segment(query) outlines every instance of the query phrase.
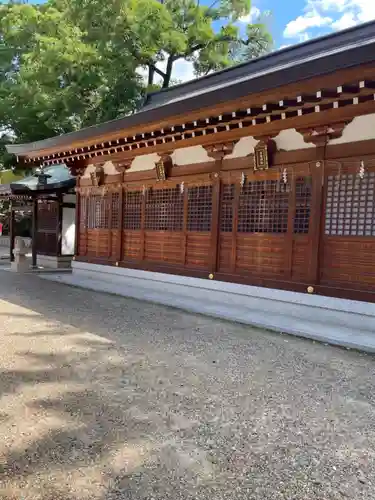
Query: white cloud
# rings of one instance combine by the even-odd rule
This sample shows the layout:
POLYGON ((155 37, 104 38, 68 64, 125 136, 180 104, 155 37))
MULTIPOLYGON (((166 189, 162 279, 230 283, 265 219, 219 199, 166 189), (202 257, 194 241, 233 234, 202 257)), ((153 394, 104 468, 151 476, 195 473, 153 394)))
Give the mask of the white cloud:
POLYGON ((189 81, 196 78, 194 74, 194 72, 193 63, 182 59, 177 61, 176 61, 173 68, 172 77, 174 79, 183 82, 189 81))
POLYGON ((346 12, 336 21, 332 23, 332 28, 335 30, 341 30, 346 29, 353 26, 357 24, 357 20, 352 12, 346 12))
POLYGON ((258 8, 254 6, 255 7, 251 7, 250 13, 248 15, 240 17, 239 20, 242 23, 246 23, 248 24, 253 22, 257 19, 258 19, 261 13, 261 12, 258 8))
POLYGON ((331 11, 338 13, 347 13, 351 14, 357 23, 369 21, 375 18, 375 4, 374 0, 308 0, 307 5, 313 8, 319 9, 323 12, 331 11))
POLYGON ((324 17, 317 13, 312 12, 308 12, 306 15, 297 17, 295 20, 289 22, 286 27, 284 31, 284 36, 288 38, 292 38, 296 37, 301 34, 305 33, 307 29, 329 25, 332 23, 332 19, 326 16, 324 17))
MULTIPOLYGON (((329 30, 343 30, 361 23, 375 19, 375 0, 306 0, 304 13, 288 23, 285 28, 284 33, 284 38, 294 38, 298 41, 302 41, 308 30, 316 28, 320 28, 324 27, 329 30)), ((311 38, 311 32, 308 36, 311 38)))
MULTIPOLYGON (((172 75, 172 79, 180 82, 184 82, 192 80, 196 78, 194 72, 193 63, 182 59, 175 62, 173 68, 172 75)), ((139 67, 137 70, 138 75, 142 78, 145 84, 147 84, 148 74, 148 67, 139 67)), ((162 71, 166 71, 166 61, 157 63, 158 68, 162 71)), ((155 83, 161 83, 161 77, 155 73, 155 83)))

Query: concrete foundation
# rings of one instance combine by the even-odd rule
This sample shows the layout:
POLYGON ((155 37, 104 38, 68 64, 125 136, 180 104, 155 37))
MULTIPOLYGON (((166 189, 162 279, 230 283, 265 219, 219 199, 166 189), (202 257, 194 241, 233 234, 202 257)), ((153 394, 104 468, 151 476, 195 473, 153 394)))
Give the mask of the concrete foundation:
POLYGON ((61 256, 59 257, 55 256, 37 255, 37 266, 40 267, 52 269, 70 269, 72 261, 72 256, 61 256))
POLYGON ((73 273, 69 275, 47 275, 42 278, 54 280, 80 287, 158 303, 216 317, 334 344, 375 353, 375 304, 349 300, 304 294, 300 293, 179 276, 77 262, 73 262, 73 273))

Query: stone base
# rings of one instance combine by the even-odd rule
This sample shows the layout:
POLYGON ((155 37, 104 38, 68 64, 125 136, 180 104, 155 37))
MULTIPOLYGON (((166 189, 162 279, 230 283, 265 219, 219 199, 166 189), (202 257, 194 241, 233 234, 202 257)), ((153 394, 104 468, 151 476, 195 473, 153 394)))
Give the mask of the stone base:
POLYGON ((72 256, 61 256, 59 257, 55 256, 37 255, 37 266, 39 267, 53 269, 70 269, 72 261, 72 256))
POLYGON ((30 272, 30 270, 31 260, 25 256, 20 258, 21 259, 16 258, 15 261, 11 262, 11 271, 14 272, 21 273, 25 273, 30 272))
POLYGON ((46 278, 85 288, 158 303, 194 312, 308 338, 329 343, 371 352, 375 352, 375 304, 349 300, 229 283, 136 270, 90 264, 74 261, 72 275, 43 276, 46 278))

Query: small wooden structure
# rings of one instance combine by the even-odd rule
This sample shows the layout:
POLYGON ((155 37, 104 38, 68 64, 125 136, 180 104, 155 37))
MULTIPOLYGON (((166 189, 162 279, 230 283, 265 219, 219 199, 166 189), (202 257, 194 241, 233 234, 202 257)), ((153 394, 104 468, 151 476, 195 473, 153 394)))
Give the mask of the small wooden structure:
POLYGON ((137 114, 70 134, 31 144, 13 145, 7 148, 26 163, 52 165, 64 162, 77 177, 76 246, 74 268, 100 279, 123 279, 129 294, 149 295, 167 303, 194 303, 195 310, 206 311, 214 300, 221 301, 218 314, 251 321, 269 326, 271 310, 280 317, 274 326, 289 331, 280 311, 281 305, 294 317, 304 317, 293 330, 310 332, 306 325, 316 314, 317 306, 322 319, 325 308, 333 306, 330 321, 342 318, 341 324, 349 324, 343 310, 353 310, 353 302, 340 302, 342 298, 375 303, 375 26, 373 22, 283 50, 233 68, 149 96, 142 110, 137 114), (336 297, 337 301, 318 300, 318 295, 336 297), (208 300, 202 299, 203 289, 208 300))
POLYGON ((66 225, 69 224, 74 226, 75 200, 74 188, 76 181, 65 166, 59 165, 41 170, 32 175, 11 183, 0 190, 0 197, 11 200, 10 211, 10 259, 14 261, 14 241, 16 236, 14 220, 16 211, 32 211, 32 246, 31 250, 32 256, 32 267, 69 267, 74 251, 74 238, 75 230, 73 226, 73 240, 70 244, 70 249, 64 242, 64 236, 69 229, 66 225))

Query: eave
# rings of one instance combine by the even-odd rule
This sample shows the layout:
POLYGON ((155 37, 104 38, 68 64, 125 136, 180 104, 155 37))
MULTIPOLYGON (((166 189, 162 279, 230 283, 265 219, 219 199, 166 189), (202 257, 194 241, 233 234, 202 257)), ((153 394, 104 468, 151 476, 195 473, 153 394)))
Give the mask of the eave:
POLYGON ((142 111, 134 115, 84 129, 76 132, 29 144, 7 146, 8 151, 31 162, 52 164, 64 162, 68 165, 78 160, 103 159, 110 156, 130 157, 158 150, 174 149, 196 143, 214 142, 219 135, 231 138, 244 133, 238 129, 249 128, 249 135, 257 135, 280 128, 280 122, 292 118, 300 127, 320 119, 316 115, 323 111, 340 119, 345 113, 336 111, 350 105, 363 105, 364 112, 371 112, 366 104, 374 99, 375 77, 374 51, 375 47, 375 23, 368 24, 284 50, 193 82, 153 95, 142 111), (344 92, 347 86, 351 87, 349 93, 344 92), (361 67, 359 80, 358 75, 359 65, 361 67))

